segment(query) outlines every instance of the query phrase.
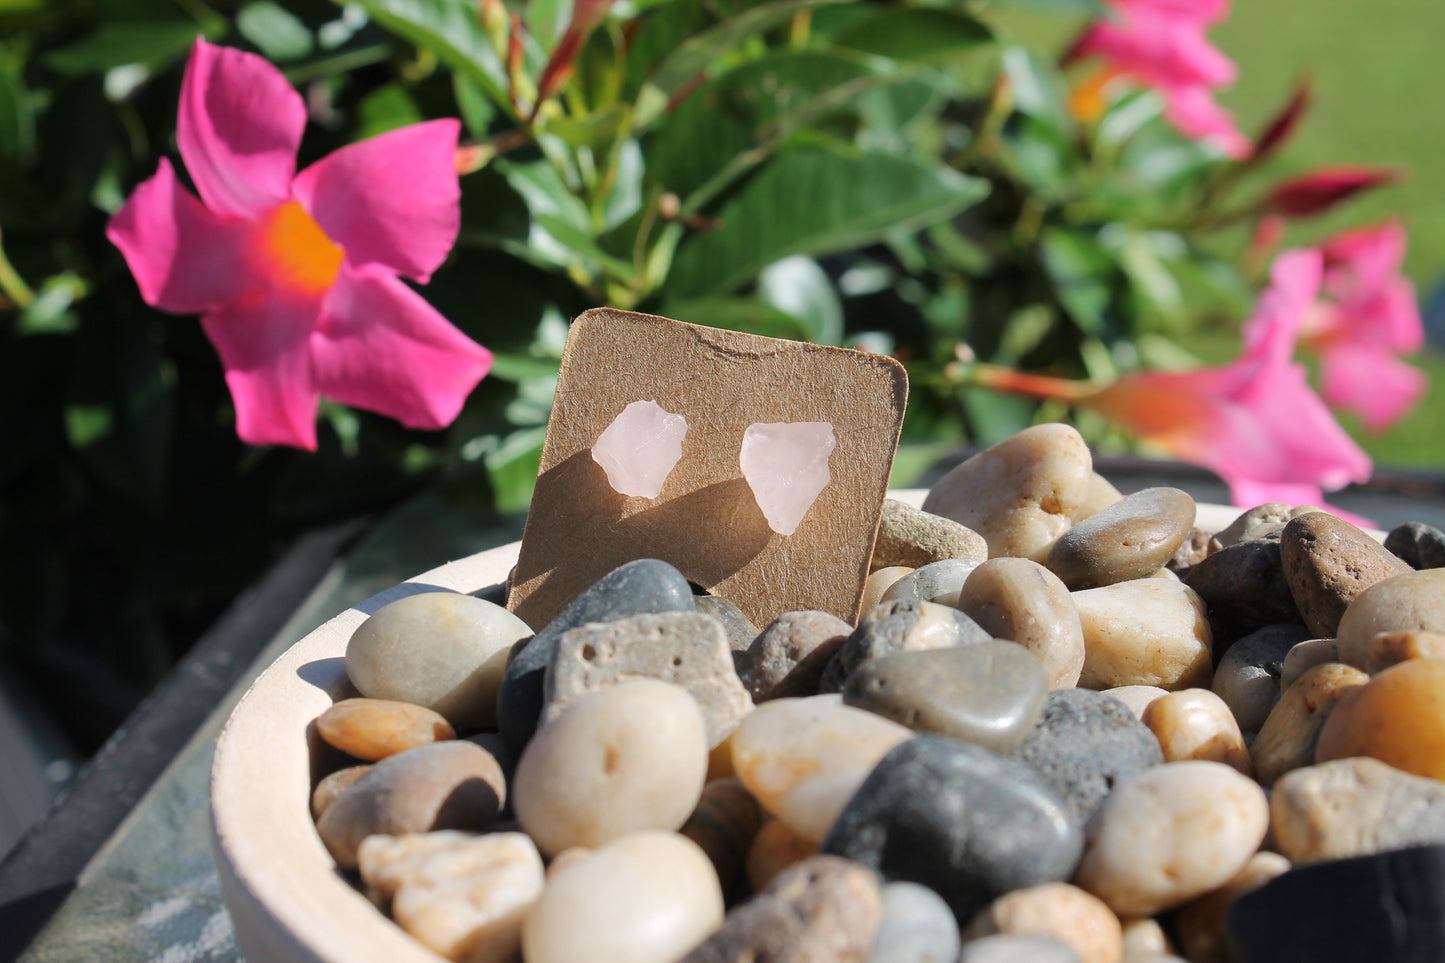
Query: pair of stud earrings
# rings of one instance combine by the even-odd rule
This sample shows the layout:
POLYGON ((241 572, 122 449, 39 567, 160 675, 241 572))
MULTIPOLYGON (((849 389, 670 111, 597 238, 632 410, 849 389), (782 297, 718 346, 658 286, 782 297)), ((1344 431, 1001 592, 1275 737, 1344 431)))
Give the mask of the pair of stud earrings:
MULTIPOLYGON (((837 441, 829 422, 753 423, 745 431, 739 453, 740 470, 772 531, 790 536, 832 478, 827 464, 837 441)), ((665 482, 682 457, 682 444, 689 428, 683 415, 667 411, 654 401, 646 400, 629 403, 600 435, 590 451, 594 460, 602 467, 612 488, 623 495, 657 498, 665 482)))

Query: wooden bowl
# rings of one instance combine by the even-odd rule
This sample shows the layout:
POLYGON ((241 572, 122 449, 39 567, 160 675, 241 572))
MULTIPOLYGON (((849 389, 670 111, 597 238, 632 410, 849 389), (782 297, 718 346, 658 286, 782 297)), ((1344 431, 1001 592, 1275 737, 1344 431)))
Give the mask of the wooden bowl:
MULTIPOLYGON (((254 963, 355 963, 378 959, 394 963, 435 963, 439 958, 395 926, 339 872, 316 833, 310 809, 313 782, 314 720, 337 699, 352 693, 344 665, 345 648, 353 631, 376 609, 408 595, 440 588, 465 593, 498 592, 516 561, 521 543, 512 543, 437 567, 380 593, 333 618, 293 645, 259 676, 232 713, 217 742, 211 784, 212 850, 241 953, 254 963)), ((1200 504, 1196 525, 1216 531, 1237 517, 1238 509, 1200 504)), ((915 505, 921 504, 924 491, 908 490, 892 494, 915 505)))

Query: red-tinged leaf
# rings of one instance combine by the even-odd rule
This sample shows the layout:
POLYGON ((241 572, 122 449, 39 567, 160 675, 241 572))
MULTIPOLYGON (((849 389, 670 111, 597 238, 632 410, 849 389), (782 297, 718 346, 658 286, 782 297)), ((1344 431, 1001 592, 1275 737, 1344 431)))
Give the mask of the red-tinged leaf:
POLYGON ((1263 129, 1256 139, 1251 161, 1260 161, 1278 151, 1296 132, 1311 104, 1313 92, 1313 80, 1305 79, 1298 84, 1290 98, 1263 129))
POLYGON ((1319 168, 1307 174, 1280 182, 1271 189, 1261 205, 1264 212, 1277 214, 1290 218, 1303 218, 1321 214, 1362 191, 1394 182, 1400 178, 1398 172, 1383 168, 1349 165, 1319 168))

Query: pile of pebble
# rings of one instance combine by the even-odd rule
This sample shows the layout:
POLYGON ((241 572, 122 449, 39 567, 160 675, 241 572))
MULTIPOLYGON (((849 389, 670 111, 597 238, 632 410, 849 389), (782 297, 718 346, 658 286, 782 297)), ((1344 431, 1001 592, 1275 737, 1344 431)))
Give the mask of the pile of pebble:
POLYGON ((337 702, 315 722, 318 735, 353 763, 321 774, 312 801, 319 834, 336 861, 408 933, 445 958, 476 963, 686 963, 790 961, 1017 963, 1445 959, 1445 567, 1445 534, 1417 524, 1392 531, 1384 544, 1331 514, 1278 504, 1259 506, 1216 535, 1197 531, 1189 495, 1163 487, 1123 496, 1093 471, 1089 450, 1071 427, 1035 426, 959 465, 930 492, 922 510, 887 502, 858 625, 818 612, 788 612, 760 631, 724 599, 696 596, 676 569, 655 559, 630 562, 599 581, 539 632, 482 598, 436 592, 407 597, 376 612, 350 639, 345 664, 359 697, 337 702))

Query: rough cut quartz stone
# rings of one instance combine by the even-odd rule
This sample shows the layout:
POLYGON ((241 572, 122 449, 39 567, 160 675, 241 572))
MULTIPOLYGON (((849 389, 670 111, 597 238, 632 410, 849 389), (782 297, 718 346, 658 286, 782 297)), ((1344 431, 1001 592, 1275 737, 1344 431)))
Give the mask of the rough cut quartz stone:
POLYGON ((830 422, 797 422, 793 423, 754 423, 745 430, 740 456, 741 470, 772 530, 783 535, 792 535, 813 503, 831 479, 827 462, 837 443, 830 422))
POLYGON ((624 495, 657 498, 667 477, 681 457, 682 443, 688 427, 684 416, 666 411, 656 401, 646 400, 629 403, 598 438, 592 449, 592 458, 605 470, 611 488, 624 495))

